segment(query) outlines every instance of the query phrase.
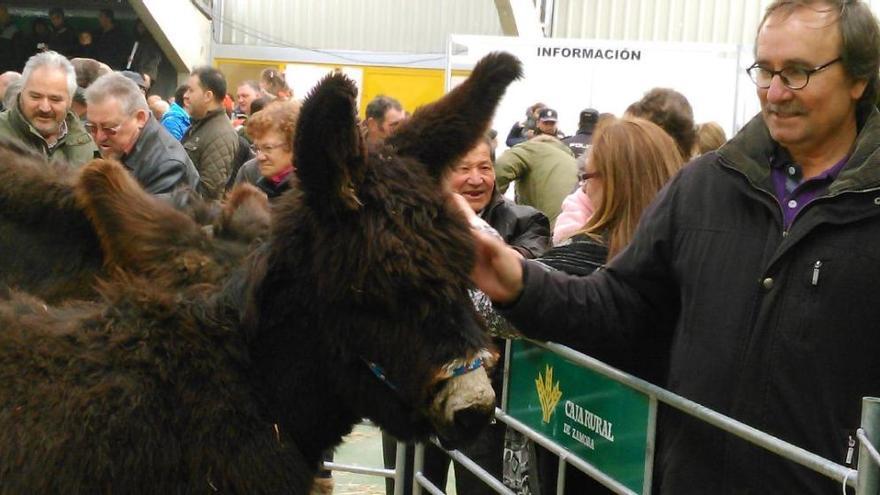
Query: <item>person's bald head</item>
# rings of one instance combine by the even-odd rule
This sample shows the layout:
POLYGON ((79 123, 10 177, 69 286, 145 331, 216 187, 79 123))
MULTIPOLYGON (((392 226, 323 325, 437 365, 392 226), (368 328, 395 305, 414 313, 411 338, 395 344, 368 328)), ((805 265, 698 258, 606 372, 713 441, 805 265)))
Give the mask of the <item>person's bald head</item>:
POLYGON ((0 75, 0 102, 4 99, 6 93, 9 86, 21 78, 21 74, 17 72, 11 71, 7 71, 0 75))

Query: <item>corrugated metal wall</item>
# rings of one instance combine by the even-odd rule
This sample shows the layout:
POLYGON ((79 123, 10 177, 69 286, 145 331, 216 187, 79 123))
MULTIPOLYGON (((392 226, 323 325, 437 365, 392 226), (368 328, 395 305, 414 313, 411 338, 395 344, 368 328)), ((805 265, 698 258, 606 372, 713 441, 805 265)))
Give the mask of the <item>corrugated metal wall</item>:
MULTIPOLYGON (((772 0, 555 0, 556 10, 552 35, 556 38, 571 38, 715 43, 752 44, 758 25, 765 9, 772 0)), ((880 0, 868 0, 876 15, 880 8, 880 0)))
POLYGON ((220 42, 231 44, 288 46, 329 50, 353 50, 382 52, 443 53, 446 49, 447 35, 451 33, 462 34, 502 35, 494 0, 222 0, 220 35, 220 42))
MULTIPOLYGON (((445 53, 448 34, 502 35, 494 0, 218 0, 220 4, 220 42, 227 44, 295 47, 323 50, 352 50, 372 52, 445 53)), ((764 10, 771 0, 554 0, 555 11, 552 23, 552 38, 569 38, 751 44, 764 10)), ((867 0, 875 13, 880 12, 880 0, 867 0)))

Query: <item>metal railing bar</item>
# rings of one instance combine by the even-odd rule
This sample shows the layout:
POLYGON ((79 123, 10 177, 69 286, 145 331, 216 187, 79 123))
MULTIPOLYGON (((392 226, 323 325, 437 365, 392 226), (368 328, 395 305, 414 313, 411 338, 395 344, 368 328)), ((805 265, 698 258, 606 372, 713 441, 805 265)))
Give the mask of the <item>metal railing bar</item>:
MULTIPOLYGON (((323 468, 327 470, 345 472, 393 479, 395 484, 394 495, 403 495, 404 491, 404 483, 403 469, 407 447, 405 443, 398 441, 394 469, 370 467, 353 464, 343 464, 327 461, 322 462, 323 468)), ((375 423, 367 419, 362 419, 361 425, 379 428, 375 423)))
POLYGON ((395 466, 393 479, 394 481, 394 495, 404 495, 405 483, 405 471, 407 446, 405 443, 398 441, 396 445, 395 466))
POLYGON ((568 455, 560 455, 559 458, 557 473, 557 486, 556 495, 564 495, 565 490, 566 472, 567 465, 568 455))
POLYGON ((421 474, 424 468, 424 461, 425 445, 420 442, 415 444, 414 449, 412 495, 421 495, 423 484, 419 482, 420 475, 426 482, 431 483, 421 474))
POLYGON ((493 476, 467 456, 456 450, 449 451, 444 449, 436 439, 432 437, 430 441, 441 449, 455 461, 461 464, 479 479, 485 483, 499 494, 506 495, 516 495, 516 493, 507 488, 503 483, 493 476))
MULTIPOLYGON (((512 354, 512 341, 509 339, 505 339, 505 348, 504 361, 502 370, 503 376, 503 382, 504 384, 508 383, 509 378, 511 354, 512 354)), ((502 390, 501 407, 506 410, 508 403, 508 387, 503 385, 502 390)))
MULTIPOLYGON (((659 401, 727 432, 733 434, 780 456, 809 468, 825 476, 838 481, 843 480, 852 469, 830 461, 822 457, 715 411, 669 391, 616 369, 602 362, 560 344, 526 340, 538 346, 547 349, 569 360, 615 380, 647 395, 656 397, 659 401)), ((849 486, 856 487, 856 480, 851 478, 846 481, 849 486)))
POLYGON ((573 456, 565 449, 523 423, 504 412, 496 408, 496 418, 508 425, 521 432, 540 445, 559 457, 561 462, 565 462, 575 467, 590 476, 617 493, 627 495, 638 495, 638 494, 605 474, 590 464, 577 457, 573 456))
POLYGON ((337 471, 368 475, 379 476, 386 478, 393 478, 395 474, 395 469, 375 468, 365 466, 341 464, 338 463, 325 461, 323 464, 324 469, 333 471, 337 471))
POLYGON ((864 429, 859 428, 856 433, 858 439, 865 447, 870 455, 871 459, 876 465, 880 466, 880 454, 874 446, 870 441, 866 434, 864 429))
POLYGON ((420 472, 416 472, 414 476, 414 483, 416 483, 423 488, 428 492, 433 495, 445 495, 445 492, 432 483, 431 481, 420 472))
POLYGON ((858 450, 859 457, 858 466, 856 495, 877 494, 880 489, 880 464, 876 464, 876 450, 872 442, 880 441, 879 431, 880 427, 880 398, 874 397, 863 397, 860 422, 860 426, 856 433, 857 438, 861 441, 858 450))

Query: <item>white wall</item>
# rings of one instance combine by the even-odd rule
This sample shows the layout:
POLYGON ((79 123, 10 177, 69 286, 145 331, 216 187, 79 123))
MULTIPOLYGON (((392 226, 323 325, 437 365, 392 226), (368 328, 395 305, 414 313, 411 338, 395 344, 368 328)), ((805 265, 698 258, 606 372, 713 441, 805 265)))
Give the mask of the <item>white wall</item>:
POLYGON ((720 123, 729 137, 758 111, 759 107, 754 87, 743 69, 751 60, 746 48, 744 53, 735 45, 650 42, 624 42, 572 39, 555 39, 531 40, 497 37, 454 36, 451 41, 459 47, 458 54, 452 56, 450 69, 470 69, 485 53, 502 49, 515 55, 524 63, 524 78, 510 85, 496 112, 493 125, 499 134, 499 146, 503 147, 503 141, 514 122, 523 120, 526 106, 541 101, 559 112, 558 126, 568 135, 575 133, 580 110, 588 107, 620 116, 630 104, 640 99, 647 90, 656 87, 673 88, 686 96, 692 105, 696 122, 714 121, 720 123), (575 49, 625 51, 639 54, 639 59, 566 57, 562 49, 575 49), (560 49, 557 55, 539 55, 539 48, 560 49))

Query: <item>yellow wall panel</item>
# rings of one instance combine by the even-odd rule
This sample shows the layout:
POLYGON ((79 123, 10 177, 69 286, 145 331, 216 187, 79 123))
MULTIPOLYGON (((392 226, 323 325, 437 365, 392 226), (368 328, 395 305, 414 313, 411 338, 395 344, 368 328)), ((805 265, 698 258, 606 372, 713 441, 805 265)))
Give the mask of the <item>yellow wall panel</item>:
POLYGON ((400 101, 406 111, 410 113, 423 104, 432 102, 444 94, 444 71, 437 69, 416 69, 381 67, 364 67, 363 92, 361 102, 360 115, 363 116, 366 104, 376 96, 382 94, 393 97, 400 101))
POLYGON ((227 91, 235 100, 235 94, 238 86, 246 80, 254 80, 259 81, 262 70, 266 68, 270 68, 284 71, 284 65, 270 61, 254 61, 238 59, 215 59, 214 66, 224 74, 227 82, 227 91))

